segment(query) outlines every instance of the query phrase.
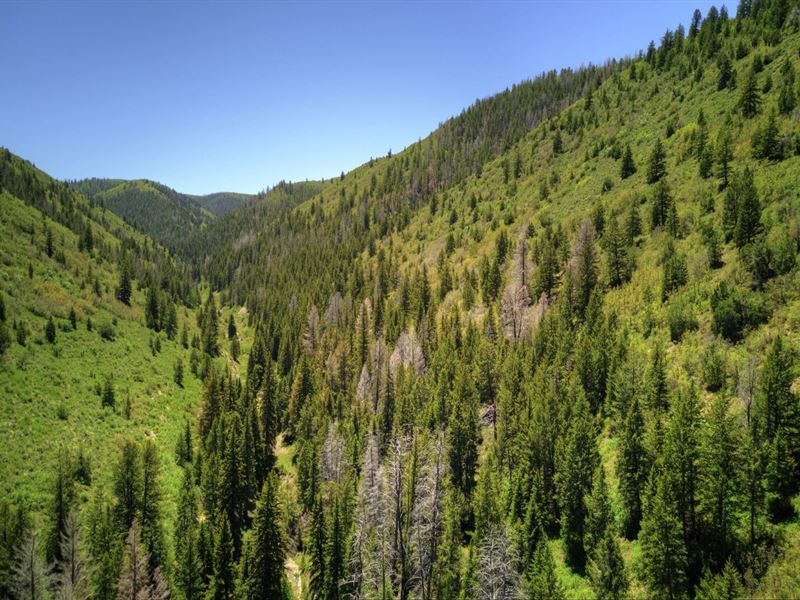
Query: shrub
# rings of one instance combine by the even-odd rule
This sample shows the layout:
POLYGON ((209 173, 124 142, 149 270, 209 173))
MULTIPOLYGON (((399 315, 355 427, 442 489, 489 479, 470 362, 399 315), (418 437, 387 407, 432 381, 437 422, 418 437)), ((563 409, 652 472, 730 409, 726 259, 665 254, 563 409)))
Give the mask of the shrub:
POLYGON ((667 322, 672 342, 676 343, 680 341, 686 331, 695 331, 698 327, 698 323, 693 313, 691 306, 684 302, 672 302, 667 310, 667 322))
POLYGON ((762 298, 759 294, 729 286, 726 282, 721 282, 712 295, 711 302, 713 313, 712 330, 731 342, 737 342, 742 339, 744 330, 748 327, 756 326, 766 321, 768 317, 768 311, 762 298))

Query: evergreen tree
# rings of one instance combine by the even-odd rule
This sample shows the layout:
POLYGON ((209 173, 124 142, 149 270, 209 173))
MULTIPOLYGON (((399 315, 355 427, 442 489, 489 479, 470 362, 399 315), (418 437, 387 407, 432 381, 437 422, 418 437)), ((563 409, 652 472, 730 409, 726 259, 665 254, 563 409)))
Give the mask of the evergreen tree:
POLYGON ((592 556, 602 539, 606 534, 606 530, 613 525, 613 516, 607 488, 604 469, 602 465, 598 465, 593 478, 591 493, 586 500, 587 515, 585 529, 585 546, 587 555, 592 556))
POLYGON ((637 169, 634 161, 631 149, 630 144, 627 144, 622 158, 621 169, 621 179, 626 179, 631 176, 635 173, 637 169))
POLYGON ((147 439, 144 444, 141 455, 142 459, 142 474, 141 497, 139 504, 139 518, 142 540, 149 554, 149 572, 153 573, 157 567, 165 564, 166 551, 162 527, 161 510, 162 491, 159 479, 160 475, 160 463, 157 446, 153 440, 147 439))
POLYGON ((777 117, 774 111, 771 111, 765 118, 764 122, 755 133, 752 140, 752 150, 753 158, 758 159, 774 161, 778 161, 783 160, 784 156, 783 146, 780 139, 780 133, 777 122, 777 117))
POLYGON ((102 392, 102 407, 109 407, 113 408, 115 405, 115 394, 113 382, 112 378, 108 376, 105 381, 102 392))
POLYGON ((449 399, 450 408, 451 412, 448 419, 448 451, 452 481, 465 497, 469 498, 475 483, 475 474, 477 463, 478 432, 475 416, 477 409, 477 392, 469 372, 464 367, 458 366, 456 372, 456 378, 449 399))
POLYGON ((594 550, 588 571, 593 590, 599 600, 621 600, 628 597, 628 580, 618 538, 610 524, 609 524, 594 550))
POLYGON ((176 361, 174 366, 173 375, 173 379, 176 385, 182 388, 183 386, 183 363, 180 357, 176 361))
POLYGON ((310 559, 310 572, 309 583, 311 598, 318 600, 324 597, 326 573, 326 544, 327 532, 324 511, 321 497, 317 494, 311 514, 311 528, 310 539, 307 545, 310 559))
POLYGON ((639 212, 638 203, 636 201, 631 202, 626 223, 626 230, 627 246, 633 246, 642 232, 641 218, 639 212))
POLYGON ((644 422, 637 396, 633 396, 625 418, 616 469, 619 480, 619 488, 623 509, 623 531, 626 537, 631 540, 636 538, 639 530, 642 513, 642 499, 648 468, 648 460, 643 443, 644 429, 644 422))
POLYGON ((56 465, 55 479, 53 486, 53 496, 51 518, 51 524, 45 548, 46 556, 49 561, 60 561, 64 558, 61 554, 61 543, 66 527, 67 521, 72 509, 74 494, 73 472, 67 456, 62 449, 59 453, 56 465))
POLYGON ((129 306, 131 302, 132 289, 131 280, 128 266, 124 263, 120 269, 120 278, 116 293, 116 298, 121 302, 129 306))
POLYGON ((651 216, 651 228, 654 229, 667 225, 671 210, 674 205, 674 200, 666 181, 661 180, 657 185, 653 193, 651 216))
POLYGON ((159 298, 155 286, 151 285, 146 292, 145 317, 147 327, 155 331, 161 331, 161 319, 159 298))
POLYGON ((579 393, 574 402, 574 411, 570 419, 570 425, 557 458, 557 466, 556 479, 561 520, 561 533, 565 548, 565 561, 576 571, 583 572, 585 566, 586 552, 584 544, 585 524, 587 513, 585 497, 590 490, 592 477, 598 461, 594 430, 588 405, 583 395, 579 393))
POLYGON ((604 236, 606 255, 606 277, 610 286, 615 287, 620 285, 629 279, 629 260, 625 238, 617 223, 616 218, 612 218, 607 231, 604 236))
POLYGON ((135 442, 129 439, 123 443, 118 464, 113 476, 113 487, 116 498, 115 513, 117 529, 122 532, 129 531, 137 515, 138 505, 141 497, 142 481, 141 465, 139 459, 139 451, 135 442))
POLYGON ((185 600, 197 600, 202 598, 203 586, 202 567, 199 538, 198 513, 197 497, 194 484, 194 479, 190 469, 185 469, 182 486, 179 495, 175 528, 175 562, 174 581, 177 588, 185 600))
POLYGON ((232 340, 237 334, 237 330, 232 312, 229 316, 227 331, 228 340, 232 340))
POLYGON ((341 597, 340 584, 345 573, 344 534, 340 503, 336 498, 333 503, 330 528, 325 551, 327 558, 325 577, 325 600, 337 600, 341 597))
POLYGON ((740 248, 753 241, 761 229, 760 216, 761 210, 757 191, 754 184, 753 175, 749 168, 746 168, 741 178, 737 183, 736 220, 733 236, 734 241, 740 248))
POLYGON ((728 188, 731 170, 730 165, 733 159, 732 143, 730 134, 727 128, 722 128, 717 138, 716 149, 717 176, 720 180, 720 189, 728 188))
POLYGON ((575 240, 573 251, 575 266, 577 300, 577 313, 582 317, 588 305, 598 279, 597 252, 595 241, 596 233, 591 222, 588 218, 583 220, 575 240))
POLYGON ((757 82, 757 76, 755 68, 751 68, 748 73, 743 86, 739 102, 742 113, 747 119, 753 117, 758 113, 761 101, 760 95, 757 82))
POLYGON ((660 138, 658 138, 654 146, 648 161, 647 182, 649 184, 653 184, 662 180, 666 175, 666 153, 660 138))
POLYGON ((717 62, 718 72, 717 89, 722 90, 727 88, 731 88, 735 86, 735 74, 732 63, 727 53, 721 52, 719 55, 717 62))
POLYGON ((721 568, 727 560, 734 543, 733 536, 737 521, 736 515, 739 507, 739 495, 741 476, 739 469, 741 462, 740 449, 742 441, 737 423, 728 413, 728 399, 722 394, 715 396, 710 408, 703 431, 700 466, 699 505, 707 526, 709 539, 705 546, 713 553, 716 568, 721 568))
POLYGON ((782 68, 782 82, 779 94, 778 105, 780 113, 785 115, 791 113, 794 109, 797 103, 797 97, 795 89, 795 71, 791 62, 787 58, 782 68))
POLYGON ((563 151, 563 142, 560 130, 557 129, 554 136, 552 146, 553 155, 560 155, 563 151))
POLYGON ((555 567, 546 536, 542 534, 537 545, 528 573, 528 599, 533 600, 564 600, 566 597, 555 573, 555 567))
POLYGON ((259 501, 257 502, 253 521, 253 528, 243 550, 243 560, 247 565, 247 572, 242 582, 239 597, 250 600, 259 600, 263 598, 284 598, 283 569, 285 558, 285 544, 281 527, 277 494, 278 481, 276 474, 270 474, 263 485, 259 501))
POLYGON ((45 337, 48 343, 54 344, 56 340, 56 329, 52 317, 49 317, 45 327, 45 337))
POLYGON ((709 571, 701 582, 696 591, 695 600, 736 600, 743 597, 744 589, 740 581, 740 577, 734 565, 729 561, 725 566, 721 573, 715 574, 709 571))
POLYGON ((645 581, 652 597, 675 599, 684 597, 686 593, 686 549, 676 508, 670 489, 670 479, 661 467, 654 471, 649 488, 648 499, 642 520, 640 538, 645 581))
POLYGON ((206 600, 234 600, 235 596, 235 581, 234 568, 235 564, 233 539, 227 517, 223 511, 219 517, 214 541, 213 572, 205 597, 206 600))

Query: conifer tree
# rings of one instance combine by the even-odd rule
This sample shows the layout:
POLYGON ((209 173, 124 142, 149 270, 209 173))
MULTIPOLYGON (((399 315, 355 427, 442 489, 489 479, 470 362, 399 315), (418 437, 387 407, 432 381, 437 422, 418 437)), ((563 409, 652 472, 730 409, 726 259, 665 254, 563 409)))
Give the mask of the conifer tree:
POLYGON ((626 222, 626 241, 628 246, 632 246, 635 244, 638 237, 642 232, 641 218, 639 212, 638 203, 634 200, 630 205, 626 222))
POLYGON ((586 551, 584 544, 585 524, 587 513, 585 497, 591 488, 591 481, 598 459, 593 427, 588 405, 582 393, 578 392, 570 421, 570 425, 557 458, 557 468, 556 479, 561 517, 561 533, 565 548, 565 560, 575 571, 582 572, 585 567, 586 551))
POLYGON ((622 435, 616 469, 619 480, 619 487, 623 510, 623 532, 629 540, 635 539, 639 531, 642 512, 642 500, 649 462, 646 453, 643 442, 644 430, 644 422, 637 395, 633 396, 626 415, 622 435))
POLYGON ((213 565, 213 573, 205 596, 205 600, 234 600, 235 596, 235 577, 234 570, 235 564, 233 539, 227 517, 223 511, 219 517, 214 542, 213 565))
POLYGON ((761 229, 760 218, 761 209, 756 188, 754 183, 752 171, 747 167, 737 184, 736 219, 733 238, 738 247, 742 247, 753 241, 761 229))
POLYGON ((340 584, 345 573, 344 538, 344 528, 339 500, 335 499, 332 507, 330 528, 327 540, 326 551, 327 561, 325 575, 325 600, 337 600, 341 597, 340 584))
POLYGON ((628 280, 629 274, 629 260, 625 238, 617 223, 616 218, 612 218, 607 231, 604 236, 605 248, 607 256, 606 261, 606 269, 608 284, 613 287, 618 286, 628 280))
POLYGON ((747 75, 743 85, 739 103, 743 115, 747 118, 752 118, 758 113, 761 101, 757 80, 756 71, 752 66, 747 75))
POLYGON ((606 529, 613 525, 613 516, 607 488, 604 469, 602 465, 598 465, 593 478, 591 493, 586 500, 587 516, 585 530, 585 547, 588 556, 592 556, 596 548, 606 534, 606 529))
POLYGON ((733 159, 732 143, 730 133, 727 128, 722 128, 719 133, 717 138, 716 149, 717 176, 720 180, 720 189, 728 188, 731 170, 730 165, 733 159))
POLYGON ((740 449, 742 441, 737 423, 728 413, 728 399, 724 394, 718 394, 713 400, 703 428, 699 480, 699 507, 707 523, 709 539, 704 546, 713 553, 716 568, 722 568, 728 558, 734 542, 733 538, 739 501, 739 495, 741 476, 739 469, 741 462, 740 449))
POLYGON ((48 343, 54 344, 56 340, 56 330, 54 322, 51 315, 51 317, 49 317, 45 327, 45 337, 48 343))
POLYGON ((634 161, 631 149, 630 144, 627 144, 622 158, 621 169, 621 179, 626 179, 631 176, 635 173, 637 169, 634 161))
POLYGON ((782 82, 779 94, 778 105, 780 113, 785 115, 791 113, 794 109, 797 103, 797 97, 795 89, 795 71, 791 62, 787 58, 782 68, 782 82))
POLYGON ((668 225, 669 215, 674 204, 674 200, 666 181, 660 181, 654 190, 653 195, 651 215, 651 228, 654 229, 668 225))
POLYGON ((666 175, 666 153, 660 138, 657 138, 648 162, 647 181, 648 184, 653 184, 662 180, 666 175))
POLYGON ((121 302, 129 306, 131 302, 132 288, 130 274, 127 264, 123 264, 120 268, 120 278, 116 293, 116 298, 121 302))
POLYGON ((277 494, 278 480, 274 473, 267 477, 263 485, 260 497, 256 505, 252 530, 243 551, 243 559, 248 567, 240 588, 240 597, 249 600, 259 600, 263 598, 283 599, 283 567, 285 559, 285 544, 281 527, 277 494))
POLYGON ((562 600, 566 598, 564 591, 555 573, 555 567, 546 536, 542 534, 537 545, 528 573, 527 584, 529 600, 562 600))
POLYGON ((647 501, 642 520, 640 537, 645 580, 651 596, 670 599, 683 598, 686 592, 686 550, 679 519, 676 515, 676 506, 672 499, 668 474, 661 468, 656 468, 651 479, 647 501))
POLYGON ((74 493, 73 472, 68 458, 63 450, 60 450, 56 465, 55 480, 53 484, 53 495, 51 519, 51 525, 45 548, 46 556, 49 561, 60 561, 64 558, 61 554, 61 541, 66 528, 67 521, 72 509, 74 493))
POLYGON ((137 514, 142 488, 142 477, 138 447, 133 440, 128 439, 123 443, 118 464, 113 476, 114 482, 113 486, 116 498, 115 513, 117 527, 119 531, 126 532, 130 529, 137 514))
POLYGON ((174 574, 175 584, 185 600, 198 600, 202 597, 203 587, 202 564, 200 551, 197 496, 191 471, 188 467, 185 471, 178 501, 177 514, 175 525, 175 569, 174 574))
POLYGON ((141 499, 139 503, 139 518, 142 540, 150 556, 149 570, 152 574, 158 566, 165 564, 166 552, 161 519, 161 505, 162 495, 160 479, 160 463, 157 446, 153 440, 147 439, 144 444, 141 455, 142 459, 141 499))
POLYGON ((471 377, 464 367, 458 366, 456 370, 456 380, 450 395, 450 414, 448 420, 448 453, 450 464, 450 470, 453 483, 466 498, 470 497, 473 488, 477 462, 478 433, 475 416, 477 405, 477 394, 471 377))
POLYGON ((611 525, 608 525, 594 550, 588 569, 590 582, 598 600, 622 600, 628 597, 629 584, 621 551, 619 541, 611 525))
POLYGON ((310 566, 310 573, 309 584, 311 597, 315 600, 324 598, 326 571, 326 542, 327 532, 324 511, 321 497, 317 494, 311 514, 311 526, 310 539, 307 545, 309 550, 310 566))

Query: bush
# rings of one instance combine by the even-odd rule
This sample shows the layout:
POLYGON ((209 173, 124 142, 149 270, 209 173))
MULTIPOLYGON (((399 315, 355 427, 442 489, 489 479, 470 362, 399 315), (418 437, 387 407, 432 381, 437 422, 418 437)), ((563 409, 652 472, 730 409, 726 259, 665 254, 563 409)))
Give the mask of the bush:
POLYGON ((676 343, 680 341, 686 331, 695 331, 698 327, 698 323, 693 313, 691 306, 683 302, 672 302, 667 310, 667 322, 672 342, 676 343))
POLYGON ((740 341, 746 328, 756 326, 768 320, 768 312, 763 299, 759 294, 729 286, 726 282, 721 282, 712 295, 711 302, 713 313, 712 330, 719 335, 732 342, 740 341))
POLYGON ((98 331, 102 339, 109 341, 114 341, 116 336, 114 326, 109 322, 105 322, 99 326, 98 331))
POLYGON ((610 177, 606 177, 602 183, 601 192, 603 194, 607 193, 612 190, 614 186, 614 182, 613 181, 610 177))

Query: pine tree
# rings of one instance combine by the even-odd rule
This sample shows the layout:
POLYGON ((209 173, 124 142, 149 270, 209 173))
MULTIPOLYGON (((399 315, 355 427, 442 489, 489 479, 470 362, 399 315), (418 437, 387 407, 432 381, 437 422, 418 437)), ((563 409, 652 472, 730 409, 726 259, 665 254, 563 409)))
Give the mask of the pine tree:
POLYGON ((118 531, 125 532, 130 529, 137 514, 138 507, 141 496, 142 482, 141 466, 139 460, 139 452, 136 443, 132 440, 126 440, 123 444, 118 464, 113 475, 113 481, 114 493, 116 497, 115 514, 118 531))
POLYGON ((733 233, 733 238, 738 247, 742 247, 751 242, 761 230, 760 217, 761 210, 757 191, 754 184, 753 175, 749 168, 746 168, 741 178, 737 183, 737 190, 738 196, 736 204, 736 221, 733 233))
POLYGON ((147 439, 144 444, 141 455, 142 459, 142 475, 141 498, 139 505, 139 518, 142 540, 150 556, 149 570, 154 573, 155 568, 164 564, 166 557, 166 550, 161 520, 161 506, 162 494, 160 480, 160 463, 157 446, 153 440, 147 439))
POLYGON ((620 285, 629 279, 629 260, 625 238, 617 223, 616 218, 612 218, 604 238, 606 254, 606 275, 609 285, 615 287, 620 285))
POLYGON ((49 561, 60 561, 64 558, 61 554, 61 545, 62 537, 65 531, 68 518, 72 510, 74 491, 73 471, 68 458, 63 450, 59 452, 56 467, 55 480, 53 486, 53 498, 51 518, 51 525, 45 548, 46 556, 49 561))
POLYGON ((452 481, 465 497, 469 498, 475 483, 475 475, 477 459, 478 433, 475 418, 477 407, 477 394, 471 377, 464 367, 458 366, 456 372, 456 376, 449 400, 451 411, 448 420, 448 452, 452 481))
POLYGON ((736 524, 741 476, 739 472, 741 457, 739 452, 742 442, 740 431, 736 422, 728 413, 728 398, 720 393, 713 399, 703 430, 700 466, 699 507, 707 522, 709 540, 706 547, 713 552, 716 568, 722 568, 728 558, 734 542, 733 535, 736 524))
POLYGON ((715 575, 712 571, 707 572, 696 591, 695 600, 736 600, 743 597, 744 589, 741 583, 739 574, 733 564, 729 561, 725 566, 721 573, 715 575))
POLYGON ((592 555, 606 534, 606 530, 613 525, 613 518, 611 506, 609 499, 605 476, 605 471, 602 465, 598 465, 593 478, 591 493, 586 500, 587 515, 585 529, 585 546, 588 557, 592 555))
POLYGON ((735 75, 732 63, 727 53, 722 51, 718 56, 717 65, 719 73, 717 84, 717 89, 721 90, 734 87, 735 83, 735 75))
POLYGON ((235 578, 234 569, 235 565, 234 552, 234 546, 229 523, 224 511, 219 517, 214 541, 213 572, 205 598, 207 600, 234 600, 235 596, 235 578))
POLYGON ((555 567, 546 536, 542 534, 537 545, 528 573, 527 590, 529 600, 562 600, 566 598, 564 591, 555 574, 555 567))
POLYGON ((746 118, 751 118, 758 114, 761 101, 757 80, 756 70, 752 67, 748 72, 743 87, 739 102, 742 113, 746 118))
POLYGON ((585 566, 586 554, 584 543, 585 523, 587 512, 585 497, 591 488, 592 475, 598 461, 594 430, 588 405, 582 393, 578 392, 574 402, 570 425, 557 458, 556 480, 561 518, 561 533, 565 548, 565 562, 578 572, 583 572, 585 566))
POLYGON ((598 279, 598 269, 597 265, 598 259, 595 241, 596 234, 592 222, 587 218, 582 221, 573 246, 573 258, 575 266, 575 274, 577 278, 577 313, 582 317, 588 305, 598 279))
POLYGON ((177 386, 183 388, 183 363, 180 357, 176 361, 174 366, 173 375, 173 380, 177 386))
POLYGON ((598 600, 621 600, 628 597, 628 580, 618 538, 610 524, 609 524, 594 550, 588 570, 590 582, 598 600))
POLYGON ((563 142, 560 130, 557 129, 553 139, 552 147, 553 155, 560 155, 563 151, 563 142))
POLYGON ((732 143, 729 131, 725 128, 720 130, 717 138, 716 149, 717 176, 720 180, 720 189, 728 188, 731 170, 730 165, 733 159, 732 143))
POLYGON ((115 405, 115 393, 114 388, 113 381, 109 375, 105 381, 103 388, 101 401, 103 407, 109 407, 113 408, 115 405))
POLYGON ((765 118, 763 123, 755 133, 752 140, 752 150, 753 158, 757 159, 775 161, 783 160, 784 156, 783 144, 781 144, 779 128, 777 122, 777 116, 774 111, 770 111, 765 118))
POLYGON ((335 499, 332 508, 330 528, 327 540, 325 553, 327 557, 327 562, 325 574, 325 592, 324 596, 326 600, 337 600, 341 597, 340 584, 345 574, 344 535, 340 503, 339 499, 335 499))
POLYGON ((795 90, 795 71, 791 62, 787 59, 782 68, 782 82, 779 94, 778 105, 780 113, 785 115, 791 113, 794 109, 797 103, 797 96, 795 90))
POLYGON ((638 203, 636 201, 631 202, 626 223, 626 241, 628 246, 633 246, 636 242, 637 238, 641 235, 642 231, 641 218, 639 212, 638 203))
POLYGON ((45 327, 45 337, 48 343, 54 344, 56 340, 56 329, 52 317, 49 317, 45 327))
POLYGON ((639 531, 642 512, 642 500, 648 467, 648 460, 643 443, 644 429, 644 422, 639 403, 638 398, 635 394, 625 416, 624 430, 623 429, 616 469, 619 480, 619 488, 623 509, 623 531, 626 537, 631 540, 635 539, 639 531))
POLYGON ((651 216, 651 227, 654 231, 658 227, 662 227, 667 225, 671 209, 674 205, 674 200, 666 181, 660 181, 656 187, 653 193, 651 216))
POLYGON ((654 146, 648 161, 647 182, 649 184, 653 184, 662 180, 666 175, 666 153, 660 138, 658 138, 654 146))
POLYGON ((132 288, 130 274, 127 264, 123 264, 120 268, 120 278, 116 293, 116 298, 121 302, 129 306, 131 302, 132 288))
POLYGON ((156 288, 152 285, 147 289, 145 309, 145 318, 147 327, 155 331, 161 331, 161 319, 159 298, 156 288))
POLYGON ((259 600, 263 598, 273 598, 278 599, 283 597, 283 567, 285 559, 285 544, 280 523, 278 500, 278 477, 274 474, 269 475, 263 485, 259 501, 257 502, 253 521, 253 528, 243 551, 243 561, 247 561, 249 571, 241 584, 240 597, 251 600, 259 600))
POLYGON ((177 514, 175 525, 175 569, 174 574, 175 584, 185 600, 197 600, 202 598, 203 587, 202 566, 199 543, 198 508, 194 479, 191 470, 187 468, 184 472, 184 477, 178 501, 177 514))
POLYGON ((327 532, 324 511, 321 497, 317 494, 311 514, 311 528, 310 539, 307 544, 310 561, 310 569, 309 586, 312 599, 318 600, 324 597, 326 570, 326 555, 325 550, 327 532))
POLYGON ((626 179, 636 173, 637 169, 634 161, 630 145, 631 144, 627 144, 622 158, 621 169, 621 179, 626 179))
POLYGON ((642 520, 640 538, 645 580, 652 597, 675 599, 684 597, 686 590, 686 550, 681 529, 681 524, 676 514, 676 507, 671 498, 670 479, 663 469, 659 468, 654 471, 642 520))

